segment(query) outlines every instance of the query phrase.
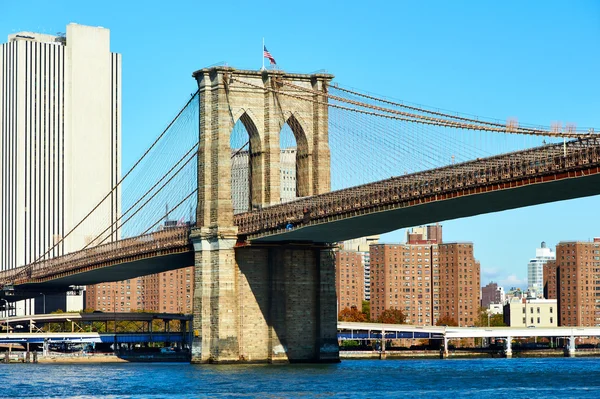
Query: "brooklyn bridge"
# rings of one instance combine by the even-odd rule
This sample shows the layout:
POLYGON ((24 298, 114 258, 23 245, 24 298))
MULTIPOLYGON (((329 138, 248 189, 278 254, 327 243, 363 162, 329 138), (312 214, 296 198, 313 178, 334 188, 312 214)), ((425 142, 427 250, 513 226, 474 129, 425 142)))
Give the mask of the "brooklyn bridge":
POLYGON ((275 70, 251 71, 215 66, 193 72, 199 88, 115 188, 122 192, 122 203, 117 219, 106 212, 110 193, 73 228, 28 265, 0 272, 3 298, 14 300, 35 296, 42 292, 66 291, 70 286, 121 280, 195 265, 193 362, 237 362, 338 361, 333 250, 337 241, 393 231, 400 228, 598 194, 600 190, 600 140, 592 129, 577 130, 574 126, 536 126, 469 116, 381 98, 332 82, 332 74, 291 74, 275 70), (284 149, 293 155, 293 168, 284 172, 284 149), (77 251, 64 252, 66 242, 82 242, 77 251))

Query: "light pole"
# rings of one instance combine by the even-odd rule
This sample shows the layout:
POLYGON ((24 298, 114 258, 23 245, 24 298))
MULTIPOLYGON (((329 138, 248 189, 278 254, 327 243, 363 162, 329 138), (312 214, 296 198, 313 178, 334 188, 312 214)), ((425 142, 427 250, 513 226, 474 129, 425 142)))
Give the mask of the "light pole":
POLYGON ((6 319, 6 329, 7 335, 9 332, 9 304, 7 300, 3 298, 0 298, 0 300, 4 301, 5 305, 6 319))

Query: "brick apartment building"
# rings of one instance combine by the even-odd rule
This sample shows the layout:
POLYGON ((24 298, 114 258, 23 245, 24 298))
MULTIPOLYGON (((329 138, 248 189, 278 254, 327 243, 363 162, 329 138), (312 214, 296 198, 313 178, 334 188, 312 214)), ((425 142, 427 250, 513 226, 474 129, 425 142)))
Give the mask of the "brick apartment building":
POLYGON ((490 304, 503 304, 503 291, 501 286, 500 288, 496 282, 490 282, 485 286, 481 288, 481 307, 488 308, 490 304))
POLYGON ((600 303, 596 303, 600 298, 600 238, 596 238, 591 242, 560 242, 556 247, 556 261, 547 263, 544 268, 544 291, 549 299, 557 299, 560 326, 600 326, 600 303))
POLYGON ((118 282, 96 284, 87 287, 85 308, 109 312, 126 312, 142 310, 166 313, 183 313, 188 314, 192 313, 192 307, 194 283, 194 266, 171 271, 132 279, 118 282))
POLYGON ((345 308, 350 308, 355 305, 358 310, 362 310, 362 302, 365 298, 364 279, 364 272, 363 255, 359 252, 351 250, 341 250, 336 253, 335 261, 336 273, 336 285, 338 313, 345 308))
POLYGON ((371 252, 371 320, 377 319, 385 309, 394 308, 401 309, 406 316, 406 323, 417 325, 435 325, 439 318, 446 316, 452 318, 460 325, 474 325, 480 305, 480 266, 473 256, 473 243, 435 243, 436 239, 427 239, 414 231, 408 235, 408 244, 379 244, 370 246, 371 252))

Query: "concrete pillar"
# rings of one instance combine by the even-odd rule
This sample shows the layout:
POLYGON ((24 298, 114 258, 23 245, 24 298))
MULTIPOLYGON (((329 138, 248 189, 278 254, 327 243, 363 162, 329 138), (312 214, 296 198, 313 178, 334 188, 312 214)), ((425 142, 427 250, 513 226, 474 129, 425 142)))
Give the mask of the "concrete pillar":
POLYGON ((381 334, 381 342, 380 359, 384 360, 385 358, 386 360, 386 347, 385 330, 382 330, 381 334))
POLYGON ((512 358, 512 336, 511 338, 510 336, 506 338, 505 351, 505 357, 508 358, 512 358))
POLYGON ((443 346, 441 349, 441 358, 448 358, 449 356, 449 352, 448 348, 449 344, 448 338, 444 335, 444 339, 443 346))
POLYGON ((568 338, 568 345, 565 352, 565 356, 568 357, 575 357, 576 351, 576 338, 573 336, 572 336, 568 338))

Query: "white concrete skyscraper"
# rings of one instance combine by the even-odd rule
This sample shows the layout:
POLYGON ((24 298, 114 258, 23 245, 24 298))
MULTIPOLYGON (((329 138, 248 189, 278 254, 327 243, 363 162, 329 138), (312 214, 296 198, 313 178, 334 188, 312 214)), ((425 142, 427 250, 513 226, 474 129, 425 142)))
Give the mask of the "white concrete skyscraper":
MULTIPOLYGON (((0 46, 0 270, 16 267, 36 261, 78 223, 111 189, 119 181, 121 169, 121 55, 110 52, 110 34, 108 29, 69 24, 64 35, 52 35, 24 32, 9 35, 7 43, 0 46)), ((80 228, 45 257, 57 256, 80 248, 107 225, 101 226, 95 219, 80 228)), ((120 191, 115 191, 99 211, 107 222, 113 221, 120 211, 120 191)), ((32 313, 30 300, 18 305, 16 314, 32 313)), ((82 305, 65 303, 63 310, 82 305)))
POLYGON ((541 242, 541 248, 536 248, 536 257, 530 260, 528 264, 528 289, 538 295, 542 295, 543 291, 543 267, 546 262, 550 260, 555 260, 555 253, 551 249, 547 247, 545 242, 541 242))

